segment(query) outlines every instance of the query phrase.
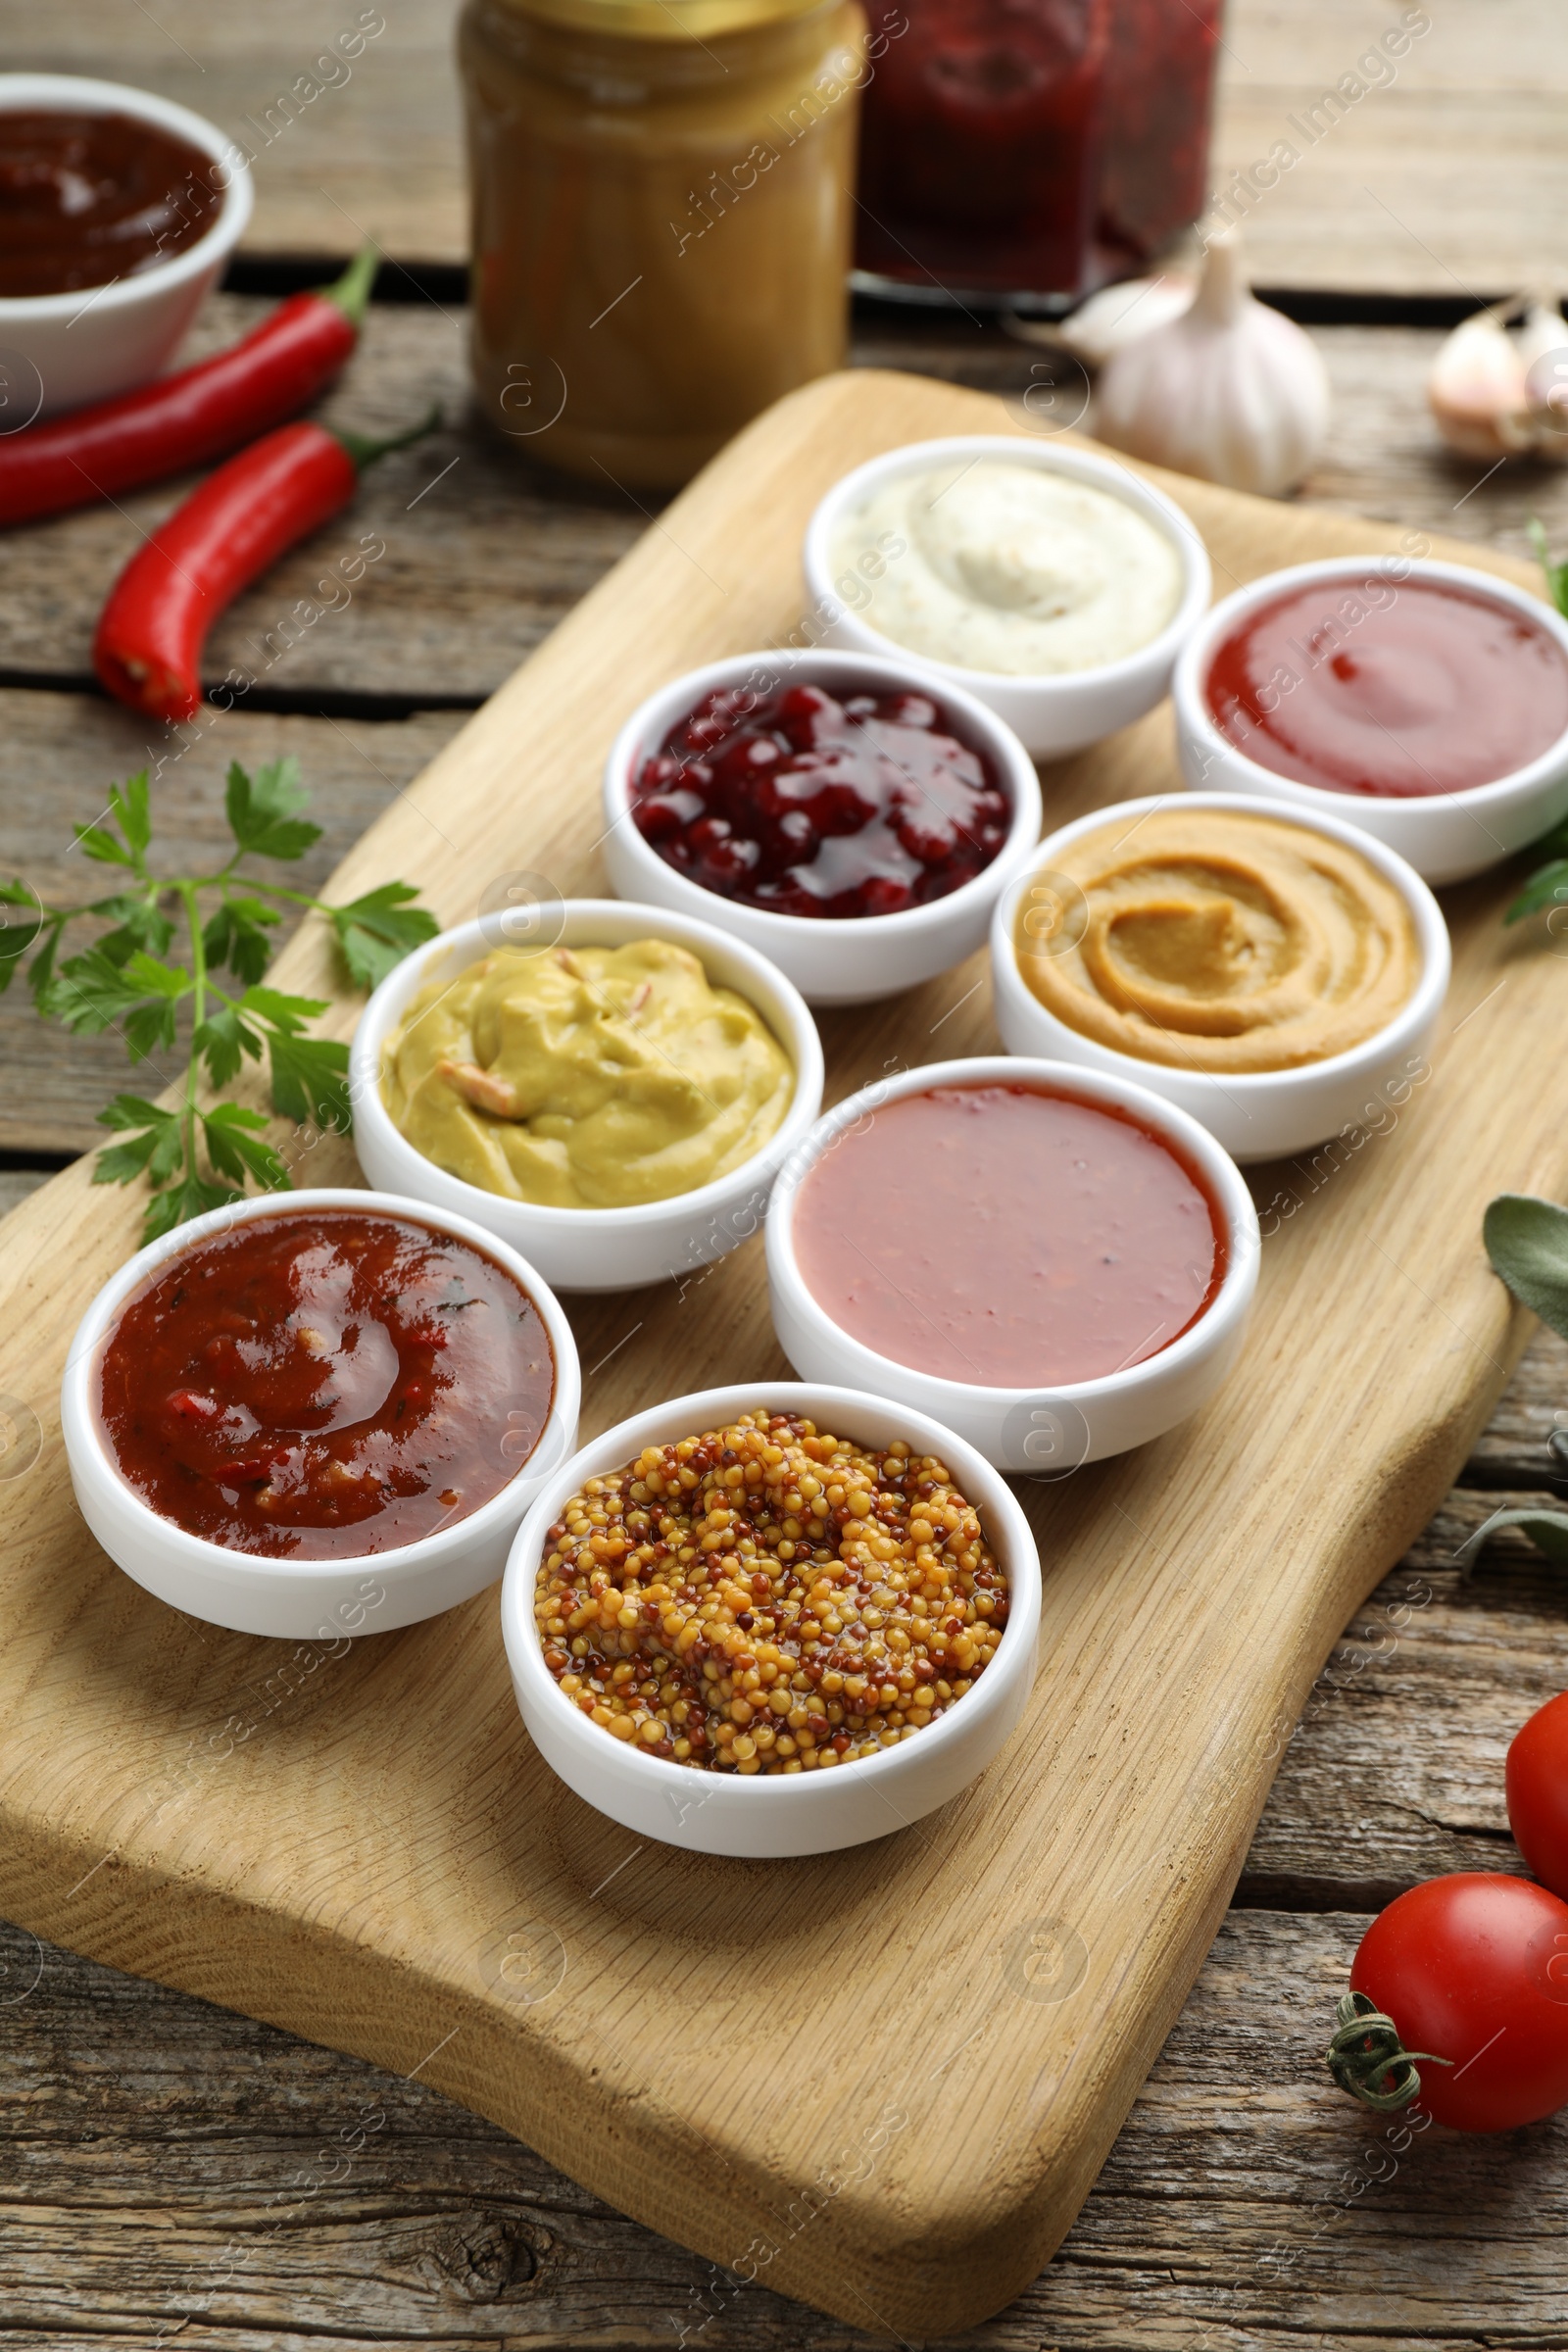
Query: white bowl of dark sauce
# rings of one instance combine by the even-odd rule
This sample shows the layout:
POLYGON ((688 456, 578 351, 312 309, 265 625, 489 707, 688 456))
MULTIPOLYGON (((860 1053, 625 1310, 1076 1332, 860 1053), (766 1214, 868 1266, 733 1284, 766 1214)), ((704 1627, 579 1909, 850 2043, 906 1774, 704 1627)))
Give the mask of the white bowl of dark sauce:
POLYGON ((152 93, 107 80, 64 74, 0 74, 0 173, 8 182, 0 259, 0 432, 13 432, 50 415, 105 400, 147 382, 163 370, 248 224, 255 195, 248 166, 233 141, 200 115, 152 93))
POLYGON ((74 1333, 62 1385, 62 1426, 74 1491, 89 1530, 125 1574, 170 1605, 237 1632, 310 1641, 406 1627, 470 1597, 496 1579, 539 1484, 575 1445, 581 1380, 572 1333, 556 1298, 525 1259, 466 1218, 392 1195, 327 1190, 249 1198, 178 1227, 135 1254, 99 1292, 74 1333))
POLYGON ((911 662, 853 653, 760 652, 722 660, 677 678, 634 710, 612 748, 603 777, 604 856, 616 895, 718 925, 769 959, 812 1005, 857 1004, 911 988, 963 960, 984 942, 995 903, 1039 840, 1042 802, 1036 769, 1016 735, 978 699, 958 686, 934 687, 911 662), (748 806, 756 781, 725 784, 730 764, 762 758, 766 795, 791 803, 776 818, 748 806), (821 707, 815 717, 791 708, 802 695, 821 707), (710 747, 693 736, 710 725, 719 737, 710 747))
POLYGON ((1199 1122, 1140 1085, 1060 1062, 997 1055, 929 1064, 873 1084, 824 1115, 776 1181, 766 1231, 771 1309, 782 1348, 802 1377, 885 1395, 945 1422, 1001 1469, 1052 1477, 1153 1440, 1205 1404, 1231 1370, 1243 1345, 1257 1274, 1259 1231, 1251 1198, 1234 1162, 1199 1122))

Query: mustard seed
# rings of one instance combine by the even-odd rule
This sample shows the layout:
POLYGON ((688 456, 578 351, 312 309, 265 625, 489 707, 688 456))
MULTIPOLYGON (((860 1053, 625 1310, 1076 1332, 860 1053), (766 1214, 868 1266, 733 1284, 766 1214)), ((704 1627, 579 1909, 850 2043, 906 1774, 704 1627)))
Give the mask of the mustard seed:
POLYGON ((745 1773, 818 1770, 898 1744, 956 1705, 994 1654, 1008 1617, 1008 1584, 974 1510, 938 1461, 899 1445, 883 1452, 817 1430, 809 1421, 757 1409, 723 1430, 646 1449, 621 1471, 589 1481, 553 1525, 536 1584, 535 1614, 547 1666, 572 1703, 612 1736, 694 1768, 745 1773))

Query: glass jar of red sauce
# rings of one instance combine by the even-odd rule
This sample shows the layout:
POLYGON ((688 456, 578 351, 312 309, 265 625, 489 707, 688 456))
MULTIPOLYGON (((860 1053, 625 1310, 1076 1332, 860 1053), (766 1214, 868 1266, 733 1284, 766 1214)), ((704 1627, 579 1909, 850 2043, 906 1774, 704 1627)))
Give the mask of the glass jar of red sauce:
POLYGON ((861 282, 874 290, 938 299, 956 294, 1074 297, 1147 260, 1202 212, 1220 0, 901 0, 872 10, 874 68, 865 94, 856 260, 861 282))
POLYGON ((483 413, 524 452, 600 482, 666 488, 683 482, 749 419, 785 393, 844 364, 851 218, 865 25, 857 0, 467 0, 458 36, 466 107, 472 213, 472 364, 483 413))

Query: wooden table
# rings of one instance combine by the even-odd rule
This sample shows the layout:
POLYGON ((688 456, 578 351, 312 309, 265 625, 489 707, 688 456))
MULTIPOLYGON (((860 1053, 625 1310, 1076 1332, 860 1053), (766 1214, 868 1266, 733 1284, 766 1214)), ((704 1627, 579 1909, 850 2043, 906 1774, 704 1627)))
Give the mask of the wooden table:
MULTIPOLYGON (((1210 2347, 1236 2340, 1568 2342, 1560 2246, 1568 2212, 1568 2126, 1478 2142, 1433 2133, 1402 2154, 1330 2088, 1317 2061, 1333 1995, 1369 1913, 1414 1881, 1450 1868, 1520 1868, 1502 1809, 1501 1758, 1512 1730, 1567 1678, 1561 1579, 1521 1543, 1499 1541, 1463 1579, 1453 1551, 1496 1503, 1546 1491, 1544 1437, 1568 1411, 1568 1347, 1539 1339, 1435 1524, 1346 1631, 1286 1753, 1224 1931, 1096 2189, 1051 2269, 967 2345, 1210 2347)), ((430 2090, 0 1930, 0 2344, 368 2345, 397 2340, 514 2346, 849 2347, 865 2339, 651 2236, 430 2090)), ((278 652, 249 709, 164 749, 157 808, 169 858, 219 839, 222 765, 298 752, 324 826, 318 875, 647 523, 619 502, 525 475, 466 419, 459 299, 441 271, 462 250, 443 0, 392 0, 352 82, 264 149, 251 272, 291 254, 342 251, 368 220, 433 297, 375 305, 363 356, 328 412, 375 428, 444 399, 449 426, 370 477, 354 524, 387 541, 355 601, 278 652)), ((1251 226, 1260 273, 1320 314, 1409 319, 1412 302, 1495 291, 1561 269, 1563 38, 1550 0, 1449 0, 1390 89, 1373 93, 1251 226)), ((175 489, 7 540, 0 574, 0 842, 45 893, 80 890, 68 828, 145 757, 146 730, 88 691, 89 630, 108 576, 175 489)), ((1568 544, 1568 474, 1511 466, 1490 479, 1437 452, 1420 398, 1436 331, 1400 323, 1315 326, 1337 392, 1335 434, 1304 496, 1520 549, 1533 512, 1568 544)), ((179 0, 74 0, 44 15, 3 0, 6 62, 122 74, 237 123, 287 83, 341 20, 316 0, 251 15, 179 0)), ((12 996, 0 1000, 0 1205, 99 1138, 92 1112, 124 1081, 118 1048, 45 1032, 12 996)), ((1245 0, 1231 10, 1219 154, 1238 164, 1268 147, 1268 125, 1347 69, 1393 10, 1345 0, 1305 13, 1245 0)), ((1034 355, 1001 333, 881 314, 858 321, 855 358, 1019 392, 1034 355)), ((325 537, 237 605, 214 644, 217 664, 254 657, 318 574, 325 537)), ((211 305, 199 339, 225 341, 261 305, 231 294, 211 305)))

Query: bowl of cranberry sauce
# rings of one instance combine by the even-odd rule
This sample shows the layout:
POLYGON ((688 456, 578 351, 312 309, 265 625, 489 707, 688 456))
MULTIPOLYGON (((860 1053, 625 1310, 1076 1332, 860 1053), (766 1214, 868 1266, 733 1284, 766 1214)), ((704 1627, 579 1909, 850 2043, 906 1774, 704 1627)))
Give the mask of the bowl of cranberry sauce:
POLYGON ((773 1320, 785 1351, 802 1378, 831 1380, 936 1412, 1002 1469, 1053 1477, 1154 1439, 1200 1407, 1227 1375, 1242 1346, 1256 1277, 1259 1234, 1250 1197, 1233 1161, 1198 1122, 1138 1085, 1056 1062, 979 1056, 917 1068, 867 1088, 821 1118, 775 1187, 765 1235, 773 1320))
POLYGON ((405 1625, 472 1594, 496 1577, 537 1484, 575 1439, 579 1383, 576 1354, 562 1310, 527 1262, 464 1220, 387 1196, 340 1192, 249 1200, 177 1229, 134 1257, 95 1299, 74 1343, 63 1393, 63 1424, 74 1486, 89 1527, 119 1564, 166 1601, 240 1631, 298 1635, 354 1629, 356 1595, 367 1631, 405 1625))
POLYGON ((1464 565, 1375 556, 1300 565, 1254 582, 1218 604, 1178 661, 1173 685, 1181 760, 1189 785, 1245 792, 1348 820, 1402 855, 1428 882, 1456 881, 1489 867, 1540 836, 1568 813, 1568 623, 1539 598, 1506 580, 1464 565))
POLYGON ((812 1004, 866 1002, 917 984, 960 961, 983 944, 991 908, 1039 837, 1042 806, 1034 765, 1011 730, 966 691, 944 684, 939 692, 899 663, 857 655, 765 653, 739 657, 685 675, 646 702, 622 729, 607 763, 604 791, 607 863, 617 895, 707 918, 769 956, 812 1004))

